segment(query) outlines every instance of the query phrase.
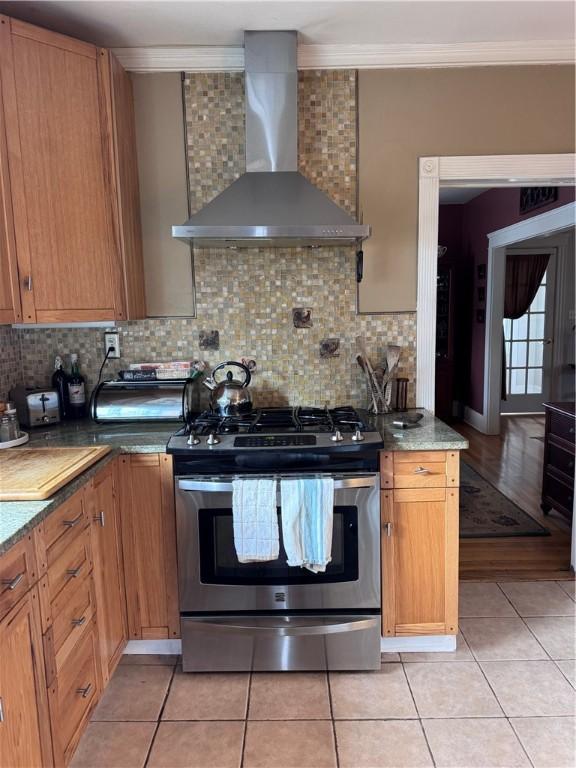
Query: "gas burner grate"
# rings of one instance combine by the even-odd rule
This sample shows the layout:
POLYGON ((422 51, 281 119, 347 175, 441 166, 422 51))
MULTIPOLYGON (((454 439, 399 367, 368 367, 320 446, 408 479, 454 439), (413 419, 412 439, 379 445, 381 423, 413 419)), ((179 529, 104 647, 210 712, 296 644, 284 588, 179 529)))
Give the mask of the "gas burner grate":
POLYGON ((337 429, 343 432, 353 431, 357 428, 364 430, 366 426, 358 414, 352 407, 347 406, 335 409, 307 407, 274 407, 257 409, 248 414, 237 416, 221 416, 210 411, 205 411, 189 423, 186 428, 187 435, 193 432, 199 435, 211 434, 265 433, 312 432, 322 433, 333 432, 337 429))

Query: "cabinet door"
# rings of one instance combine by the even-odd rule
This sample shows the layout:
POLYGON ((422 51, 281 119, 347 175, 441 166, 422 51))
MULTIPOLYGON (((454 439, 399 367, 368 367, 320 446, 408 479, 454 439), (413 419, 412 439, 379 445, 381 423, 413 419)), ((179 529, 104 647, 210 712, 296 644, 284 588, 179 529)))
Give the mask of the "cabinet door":
POLYGON ((95 585, 97 600, 97 620, 103 681, 106 684, 121 656, 127 639, 126 612, 120 518, 117 496, 117 478, 116 463, 112 462, 93 479, 87 490, 87 507, 91 519, 95 585))
MULTIPOLYGON (((0 80, 0 276, 0 323, 14 323, 22 320, 18 277, 11 194, 4 120, 3 115, 3 103, 1 79, 0 80)), ((3 43, 2 25, 0 22, 0 47, 3 43)))
POLYGON ((107 52, 86 43, 6 17, 1 17, 0 65, 13 211, 23 317, 28 322, 119 319, 124 317, 119 246, 115 222, 109 100, 106 96, 107 52))
POLYGON ((385 490, 382 494, 382 605, 384 636, 394 636, 455 634, 457 629, 458 557, 458 488, 427 488, 385 490))
POLYGON ((53 765, 49 726, 48 710, 40 625, 37 589, 33 588, 21 600, 0 624, 0 765, 12 768, 42 768, 53 765))
POLYGON ((177 586, 174 494, 171 457, 163 454, 123 455, 120 459, 120 497, 129 639, 155 639, 180 637, 177 586))

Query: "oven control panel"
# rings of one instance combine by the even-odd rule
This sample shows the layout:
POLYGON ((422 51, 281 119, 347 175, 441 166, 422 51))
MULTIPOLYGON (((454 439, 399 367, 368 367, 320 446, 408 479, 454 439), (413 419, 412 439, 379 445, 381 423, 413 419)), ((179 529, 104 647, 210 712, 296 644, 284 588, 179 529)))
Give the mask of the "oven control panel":
POLYGON ((281 434, 279 435, 249 435, 239 436, 234 439, 234 446, 240 448, 255 448, 313 446, 316 445, 316 436, 307 434, 281 434))

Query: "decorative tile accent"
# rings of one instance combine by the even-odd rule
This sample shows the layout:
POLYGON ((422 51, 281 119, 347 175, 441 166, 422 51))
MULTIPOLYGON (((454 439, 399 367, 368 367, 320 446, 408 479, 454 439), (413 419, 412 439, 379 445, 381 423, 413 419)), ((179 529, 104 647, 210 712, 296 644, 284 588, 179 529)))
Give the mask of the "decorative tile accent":
MULTIPOLYGON (((103 374, 108 377, 131 363, 146 360, 205 359, 210 368, 226 359, 256 358, 259 372, 251 388, 256 405, 265 406, 293 404, 367 406, 369 399, 365 379, 355 360, 357 335, 363 336, 374 365, 381 364, 386 343, 399 344, 403 348, 397 375, 409 378, 408 407, 415 406, 415 313, 356 316, 355 249, 328 247, 312 252, 308 249, 249 249, 232 252, 216 249, 198 250, 195 254, 197 318, 164 318, 120 323, 122 359, 109 361, 103 374), (314 324, 303 333, 289 321, 292 308, 314 308, 314 324), (199 344, 201 330, 217 328, 222 332, 219 349, 202 349, 199 344), (328 338, 339 339, 339 356, 325 358, 318 366, 320 342, 328 338)), ((352 71, 300 71, 299 75, 299 168, 309 179, 351 214, 356 211, 356 74, 352 71)), ((194 73, 185 76, 184 87, 191 211, 198 210, 244 172, 244 73, 194 73)), ((44 386, 49 382, 55 354, 78 353, 89 386, 95 385, 103 354, 102 329, 60 329, 0 330, 10 336, 9 364, 0 363, 0 392, 20 376, 29 386, 44 386)))
POLYGON ((327 338, 320 341, 320 357, 323 358, 335 357, 339 356, 340 340, 337 338, 327 338))
POLYGON ((310 328, 313 326, 312 315, 312 308, 292 308, 292 314, 293 324, 295 328, 310 328))
POLYGON ((199 350, 219 350, 220 346, 219 331, 217 330, 210 331, 199 331, 199 350))

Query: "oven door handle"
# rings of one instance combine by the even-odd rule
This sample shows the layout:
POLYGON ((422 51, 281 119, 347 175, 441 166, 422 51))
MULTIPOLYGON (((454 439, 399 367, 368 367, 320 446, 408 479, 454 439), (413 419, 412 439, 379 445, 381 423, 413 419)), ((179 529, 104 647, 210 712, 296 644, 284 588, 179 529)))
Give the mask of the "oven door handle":
POLYGON ((356 631, 362 631, 376 627, 379 622, 379 617, 368 618, 364 617, 319 624, 315 623, 291 625, 287 623, 279 623, 276 617, 270 617, 269 619, 259 618, 257 625, 253 619, 200 619, 195 617, 194 621, 191 625, 195 631, 205 631, 213 633, 245 635, 250 636, 302 636, 339 634, 356 631))
MULTIPOLYGON (((231 481, 227 479, 204 479, 180 478, 178 481, 178 489, 185 491, 220 492, 228 493, 232 493, 233 489, 233 485, 231 481)), ((347 489, 372 488, 376 486, 378 481, 378 474, 371 474, 364 476, 357 476, 342 478, 334 478, 334 491, 347 489)), ((275 478, 280 481, 283 478, 275 478)), ((287 477, 284 479, 293 479, 287 477)))

